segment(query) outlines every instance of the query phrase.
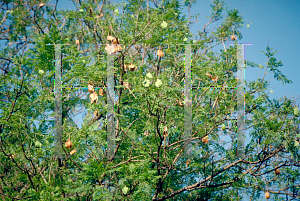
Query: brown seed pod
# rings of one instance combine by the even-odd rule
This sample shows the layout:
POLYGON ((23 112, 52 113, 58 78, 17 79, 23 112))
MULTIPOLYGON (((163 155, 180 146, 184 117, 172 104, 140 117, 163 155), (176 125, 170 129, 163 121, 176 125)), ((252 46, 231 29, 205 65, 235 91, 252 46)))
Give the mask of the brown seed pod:
POLYGON ((98 96, 96 92, 94 92, 90 94, 91 104, 93 103, 97 103, 98 99, 98 96))
POLYGON ((123 67, 124 71, 127 71, 128 67, 128 65, 124 64, 124 69, 123 67))
POLYGON ((186 162, 186 169, 191 162, 191 160, 189 158, 186 162))
POLYGON ((98 18, 102 18, 104 16, 103 13, 99 13, 101 14, 96 16, 98 18))
POLYGON ((107 38, 108 41, 112 42, 112 41, 116 38, 110 35, 108 35, 107 38))
POLYGON ((164 127, 163 136, 166 137, 168 136, 168 130, 166 126, 164 127))
POLYGON ((212 79, 211 77, 212 81, 216 82, 218 79, 218 77, 212 77, 212 79))
POLYGON ((100 96, 104 96, 104 91, 101 87, 99 90, 99 94, 100 96))
POLYGON ((113 44, 119 44, 119 39, 118 38, 114 38, 112 41, 113 44))
POLYGON ((148 136, 150 134, 149 131, 146 130, 144 133, 145 136, 148 136))
POLYGON ((39 8, 41 8, 46 4, 44 3, 40 3, 39 6, 39 8))
POLYGON ((11 159, 15 157, 15 154, 11 155, 8 157, 11 158, 11 159))
POLYGON ((130 63, 129 66, 128 66, 130 71, 134 71, 136 67, 135 66, 133 63, 130 63))
POLYGON ((279 168, 277 168, 274 170, 275 174, 275 175, 279 175, 280 173, 280 172, 279 168))
POLYGON ((267 190, 267 192, 265 192, 265 198, 268 199, 270 198, 270 194, 267 190))
POLYGON ((70 139, 67 141, 66 140, 65 146, 68 148, 72 148, 73 145, 70 139))
POLYGON ((132 85, 131 84, 127 82, 123 82, 123 87, 124 85, 125 89, 130 89, 130 88, 132 85))
POLYGON ((79 45, 80 44, 79 40, 76 39, 75 41, 76 45, 79 45))
POLYGON ((77 152, 75 148, 74 150, 71 151, 70 154, 71 155, 75 154, 77 152))
POLYGON ((209 140, 208 137, 209 136, 206 136, 202 138, 202 142, 206 144, 207 144, 209 140))
POLYGON ((212 78, 212 75, 210 73, 206 73, 206 77, 207 76, 210 78, 212 78))
POLYGON ((88 85, 88 91, 89 93, 93 93, 94 92, 94 88, 93 85, 89 84, 88 85))
POLYGON ((123 48, 119 45, 117 45, 116 50, 117 48, 117 52, 122 52, 123 48))
POLYGON ((237 38, 234 34, 232 35, 231 36, 231 40, 233 41, 237 39, 237 38))
POLYGON ((98 114, 98 110, 97 109, 94 113, 94 116, 98 116, 99 112, 98 114))
POLYGON ((163 57, 164 56, 164 52, 161 50, 157 50, 157 54, 159 57, 163 57))
POLYGON ((11 42, 7 45, 11 46, 13 43, 11 42))

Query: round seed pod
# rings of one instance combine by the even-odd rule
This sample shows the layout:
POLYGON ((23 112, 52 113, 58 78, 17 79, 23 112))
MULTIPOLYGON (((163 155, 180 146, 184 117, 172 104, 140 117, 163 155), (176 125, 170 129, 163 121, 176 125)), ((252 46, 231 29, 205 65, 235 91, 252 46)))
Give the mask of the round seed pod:
POLYGON ((128 67, 125 63, 123 68, 125 72, 126 70, 127 72, 128 67))
POLYGON ((90 94, 91 104, 93 103, 97 103, 98 99, 98 96, 96 92, 94 92, 90 94))
POLYGON ((202 142, 206 144, 207 144, 209 140, 208 137, 209 136, 206 136, 202 138, 202 142))
POLYGON ((270 198, 270 194, 267 190, 267 192, 265 192, 265 198, 268 199, 270 198))
POLYGON ((124 85, 125 89, 130 89, 130 88, 132 85, 131 84, 127 82, 123 82, 123 87, 124 85))
POLYGON ((275 174, 275 175, 279 175, 280 173, 280 172, 279 168, 277 168, 274 170, 275 174))
POLYGON ((149 131, 146 130, 144 133, 145 136, 148 136, 150 134, 149 131))
POLYGON ((111 42, 112 41, 116 38, 115 37, 108 35, 107 38, 107 40, 111 42))
POLYGON ((133 63, 130 63, 129 66, 128 66, 130 71, 134 71, 136 67, 135 66, 133 63))
POLYGON ((99 94, 100 96, 104 96, 104 91, 101 87, 99 90, 99 94))
POLYGON ((157 54, 159 57, 163 57, 164 56, 164 52, 161 50, 157 50, 157 54))
POLYGON ((166 137, 168 136, 168 130, 166 126, 164 127, 163 136, 166 137))
POLYGON ((76 39, 75 41, 76 45, 79 45, 80 44, 79 40, 76 39))
POLYGON ((231 35, 231 40, 233 41, 237 39, 237 38, 235 35, 231 35))
POLYGON ((44 3, 40 3, 39 6, 39 8, 41 8, 46 4, 44 3))
POLYGON ((71 151, 70 154, 71 155, 75 154, 77 152, 75 148, 74 150, 71 151))
POLYGON ((122 52, 123 48, 119 45, 117 45, 117 50, 118 52, 122 52))
POLYGON ((119 44, 119 39, 118 38, 114 38, 112 41, 113 44, 119 44))
POLYGON ((65 146, 68 148, 72 148, 73 145, 70 139, 67 141, 66 140, 65 146))
POLYGON ((88 85, 88 91, 89 93, 93 93, 94 92, 94 88, 93 85, 89 84, 88 85))
POLYGON ((222 128, 221 129, 222 131, 226 130, 226 125, 224 124, 222 124, 222 128))

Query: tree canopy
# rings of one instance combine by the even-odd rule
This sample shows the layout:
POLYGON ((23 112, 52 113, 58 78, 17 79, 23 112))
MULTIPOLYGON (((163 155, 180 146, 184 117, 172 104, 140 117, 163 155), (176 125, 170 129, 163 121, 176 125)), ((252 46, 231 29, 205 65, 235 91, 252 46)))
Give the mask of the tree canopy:
MULTIPOLYGON (((198 32, 196 41, 189 27, 200 14, 186 18, 178 0, 131 0, 118 4, 103 0, 73 1, 76 10, 57 10, 57 0, 55 4, 37 1, 8 1, 1 2, 1 40, 5 42, 5 47, 0 50, 1 73, 0 86, 0 192, 2 200, 181 200, 259 200, 269 193, 271 200, 300 199, 299 112, 297 101, 287 98, 271 99, 266 92, 269 83, 265 78, 253 80, 245 84, 245 130, 248 135, 243 157, 236 157, 236 142, 237 118, 235 114, 237 107, 236 75, 238 70, 237 41, 242 39, 240 28, 244 26, 243 19, 238 10, 225 7, 225 1, 211 0, 211 13, 207 18, 207 22, 198 32), (56 130, 55 107, 56 109, 55 88, 61 82, 55 79, 59 72, 54 70, 60 58, 62 73, 61 107, 62 129, 62 157, 55 157, 56 130), (113 141, 114 145, 112 157, 108 157, 109 124, 105 121, 110 108, 107 94, 109 90, 108 64, 111 60, 114 68, 112 76, 115 96, 114 107, 113 141), (188 44, 191 49, 191 94, 188 98, 185 89, 188 44), (191 122, 186 120, 187 108, 191 108, 192 114, 191 122), (185 155, 185 143, 189 140, 190 147, 189 156, 185 155), (191 139, 187 139, 185 134, 187 127, 186 121, 190 127, 191 139), (57 44, 61 44, 61 56, 56 56, 57 44), (83 116, 79 123, 75 120, 79 113, 83 116), (228 47, 224 46, 227 42, 235 43, 228 47), (217 52, 214 47, 222 47, 217 52)), ((285 84, 292 83, 278 68, 284 65, 274 57, 276 52, 269 45, 265 50, 266 66, 245 60, 246 68, 265 68, 265 73, 273 73, 275 79, 285 84)), ((195 0, 186 0, 182 3, 190 10, 195 0)))

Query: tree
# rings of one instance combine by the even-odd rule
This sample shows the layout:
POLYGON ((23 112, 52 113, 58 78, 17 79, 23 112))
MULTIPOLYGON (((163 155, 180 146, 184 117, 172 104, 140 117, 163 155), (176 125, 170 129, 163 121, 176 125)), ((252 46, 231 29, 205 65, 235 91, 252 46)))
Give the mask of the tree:
MULTIPOLYGON (((232 113, 236 107, 236 90, 228 88, 212 89, 204 86, 236 86, 237 58, 237 46, 226 48, 225 43, 233 35, 242 38, 239 28, 243 27, 243 21, 237 10, 227 10, 227 15, 218 28, 212 30, 208 27, 223 19, 224 2, 217 0, 212 1, 212 10, 208 23, 198 32, 199 40, 191 41, 192 34, 188 27, 193 22, 181 14, 178 0, 159 1, 131 1, 115 5, 105 1, 74 1, 76 11, 57 10, 55 5, 36 1, 24 2, 3 2, 1 6, 1 40, 7 41, 7 45, 0 53, 2 75, 0 92, 1 100, 0 145, 1 169, 0 192, 3 200, 29 199, 34 200, 217 200, 240 200, 247 195, 253 200, 259 200, 259 195, 268 190, 272 199, 299 198, 299 120, 296 101, 286 98, 272 101, 265 92, 269 83, 263 78, 246 83, 246 126, 251 140, 245 148, 245 157, 236 159, 234 138, 236 128, 232 113), (54 110, 54 72, 55 46, 47 44, 71 44, 62 46, 63 86, 93 86, 98 96, 98 101, 90 103, 88 88, 63 88, 62 93, 63 158, 54 158, 55 131, 54 110), (101 96, 99 90, 107 91, 107 63, 109 46, 105 46, 108 35, 118 39, 123 51, 113 53, 115 89, 117 99, 115 103, 115 130, 116 146, 112 158, 106 157, 107 135, 106 126, 99 127, 105 118, 108 101, 106 95, 101 96), (184 100, 182 93, 184 86, 184 55, 186 48, 182 43, 198 45, 191 47, 192 57, 193 86, 202 86, 193 90, 192 146, 194 157, 189 158, 183 157, 184 144, 187 140, 184 135, 184 100), (79 106, 88 110, 81 127, 77 127, 74 117, 79 106), (211 50, 218 45, 224 45, 219 53, 211 50), (161 58, 155 54, 159 48, 165 53, 161 58), (73 148, 66 148, 65 143, 70 138, 73 148), (230 136, 228 146, 221 140, 226 136, 230 136), (133 71, 124 69, 130 65, 138 67, 133 71), (121 5, 121 13, 117 8, 121 5)), ((267 58, 266 72, 272 72, 277 80, 287 83, 291 82, 277 68, 282 66, 282 61, 277 61, 271 48, 267 46, 265 54, 267 58)), ((245 61, 248 67, 262 67, 250 61, 245 61)), ((194 1, 185 1, 184 5, 190 9, 194 1)))

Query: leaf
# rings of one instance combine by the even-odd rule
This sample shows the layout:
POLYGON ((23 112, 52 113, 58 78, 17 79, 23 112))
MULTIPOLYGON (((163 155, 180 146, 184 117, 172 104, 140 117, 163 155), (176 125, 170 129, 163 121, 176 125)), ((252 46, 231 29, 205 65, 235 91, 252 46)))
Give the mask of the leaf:
POLYGON ((300 138, 300 134, 297 134, 297 137, 300 138))
POLYGON ((122 191, 125 195, 128 191, 129 190, 128 187, 125 186, 122 190, 122 191))
POLYGON ((166 28, 168 24, 164 21, 161 23, 161 27, 163 28, 166 28))
POLYGON ((114 10, 115 15, 119 15, 119 10, 117 9, 114 10))
POLYGON ((247 24, 247 28, 251 27, 249 26, 251 25, 247 24))
POLYGON ((183 41, 187 41, 187 40, 186 36, 183 40, 183 41))
POLYGON ((298 146, 299 144, 299 142, 297 141, 295 141, 295 146, 298 146))
POLYGON ((80 9, 79 12, 84 12, 84 10, 82 9, 80 9))
POLYGON ((271 90, 269 91, 272 93, 275 91, 271 90))
POLYGON ((39 74, 42 75, 44 74, 44 71, 43 70, 39 70, 39 74))

